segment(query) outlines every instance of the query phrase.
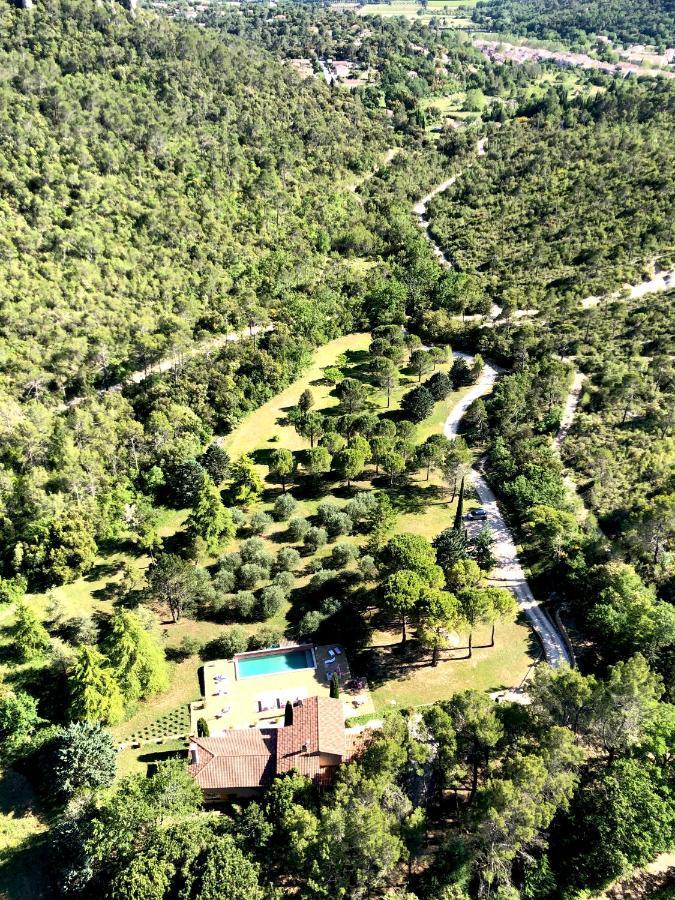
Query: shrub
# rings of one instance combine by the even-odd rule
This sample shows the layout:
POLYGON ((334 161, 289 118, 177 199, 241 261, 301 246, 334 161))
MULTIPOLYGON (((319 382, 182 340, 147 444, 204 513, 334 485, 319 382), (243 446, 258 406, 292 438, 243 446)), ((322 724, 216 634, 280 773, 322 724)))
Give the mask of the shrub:
POLYGON ((338 676, 336 672, 334 672, 330 680, 330 697, 334 699, 339 699, 340 695, 340 685, 338 676))
POLYGON ((298 636, 305 636, 309 637, 316 634, 327 617, 319 611, 309 611, 303 616, 298 625, 298 636))
POLYGON ((325 528, 329 537, 334 538, 340 535, 350 534, 353 528, 353 523, 348 514, 334 504, 327 502, 320 504, 317 510, 317 518, 319 525, 325 528))
POLYGON ((245 563, 237 573, 237 582, 239 587, 245 590, 250 590, 256 587, 259 582, 268 578, 269 574, 269 569, 255 563, 245 563))
POLYGON ((235 573, 228 569, 220 568, 215 575, 213 579, 213 584, 214 590, 220 595, 232 593, 235 587, 236 579, 235 573))
POLYGON ((323 569, 316 573, 311 579, 308 586, 309 590, 313 592, 317 592, 323 588, 326 583, 334 580, 339 577, 339 572, 332 569, 323 569))
POLYGON ((309 528, 304 537, 304 544, 311 552, 315 552, 322 546, 326 544, 328 537, 326 530, 322 527, 313 527, 309 528))
POLYGON ((246 631, 242 626, 235 625, 230 628, 222 635, 207 643, 202 649, 200 654, 202 661, 208 661, 218 659, 231 659, 235 654, 243 652, 247 649, 248 643, 248 635, 246 631))
POLYGON ((227 511, 229 512, 233 523, 238 531, 245 525, 246 521, 246 516, 243 511, 239 508, 234 506, 230 506, 227 511))
POLYGON ((264 541, 259 537, 253 537, 242 542, 239 549, 241 557, 243 563, 254 563, 268 569, 272 566, 272 558, 264 541))
POLYGON ((289 522, 288 529, 288 536, 293 541, 302 541, 311 526, 305 518, 294 518, 289 522))
POLYGON ((265 531, 272 523, 272 518, 266 513, 262 511, 258 511, 253 514, 250 520, 249 525, 250 531, 255 535, 262 535, 265 531))
POLYGON ((364 581, 375 581, 378 577, 378 570, 374 558, 370 555, 363 555, 358 561, 357 568, 361 576, 364 581))
POLYGON ((260 618, 267 619, 272 617, 278 612, 286 598, 284 591, 279 586, 271 585, 261 591, 259 603, 260 618))
POLYGON ((273 585, 281 589, 286 597, 290 594, 294 587, 295 583, 295 577, 289 572, 279 572, 275 577, 273 581, 273 585))
POLYGON ((339 543, 333 547, 330 558, 330 565, 335 569, 341 569, 345 567, 357 557, 357 550, 352 545, 345 543, 339 543))
POLYGON ((241 618, 246 620, 253 618, 256 605, 256 599, 254 594, 248 590, 240 590, 232 597, 232 607, 235 613, 241 618))
POLYGON ((272 515, 275 521, 280 522, 289 520, 297 508, 297 501, 289 494, 281 494, 276 500, 274 504, 272 515))
POLYGON ((199 654, 203 643, 196 637, 185 635, 181 640, 177 649, 179 657, 186 659, 194 655, 199 654))
POLYGON ((207 721, 202 717, 200 717, 197 722, 197 733, 198 737, 210 737, 210 732, 209 727, 207 721))
POLYGON ((371 516, 375 510, 377 505, 376 493, 363 491, 357 494, 345 507, 344 512, 349 516, 353 523, 360 524, 371 516))
POLYGON ((283 638, 283 632, 279 629, 268 626, 262 626, 261 629, 249 638, 248 647, 249 650, 258 650, 278 646, 281 642, 283 638))
POLYGON ((235 572, 241 567, 243 561, 241 555, 236 552, 232 552, 223 556, 220 560, 219 567, 219 571, 224 570, 235 572))
POLYGON ((290 548, 282 548, 278 553, 275 562, 274 567, 277 572, 289 572, 297 567, 300 561, 300 554, 296 549, 288 547, 290 548))
POLYGON ((319 610, 327 617, 333 616, 340 612, 344 604, 343 600, 336 597, 328 596, 323 598, 320 604, 319 610))

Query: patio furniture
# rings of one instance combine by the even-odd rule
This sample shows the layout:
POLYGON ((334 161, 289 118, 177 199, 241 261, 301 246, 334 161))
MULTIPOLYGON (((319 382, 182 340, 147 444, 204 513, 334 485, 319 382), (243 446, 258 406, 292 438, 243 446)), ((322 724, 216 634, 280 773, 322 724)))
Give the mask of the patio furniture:
POLYGON ((342 654, 340 647, 336 645, 334 648, 329 649, 329 653, 331 653, 338 656, 342 654))

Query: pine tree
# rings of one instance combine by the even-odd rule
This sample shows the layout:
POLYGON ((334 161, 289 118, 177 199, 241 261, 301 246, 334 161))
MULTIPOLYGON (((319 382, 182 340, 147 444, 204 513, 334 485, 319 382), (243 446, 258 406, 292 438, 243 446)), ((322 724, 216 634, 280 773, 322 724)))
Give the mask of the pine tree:
POLYGON ((289 701, 286 702, 284 717, 284 726, 288 726, 293 725, 294 717, 293 704, 289 701))
POLYGON ((35 614, 24 602, 17 602, 16 618, 13 633, 14 645, 22 661, 27 661, 41 655, 47 651, 50 645, 50 639, 48 633, 35 614))
POLYGON ((163 650, 151 633, 146 630, 138 616, 128 611, 118 611, 114 616, 112 628, 108 643, 108 657, 120 689, 127 703, 150 696, 167 688, 169 679, 167 666, 163 650))
POLYGON ((464 478, 462 478, 459 492, 457 508, 456 510, 453 528, 457 531, 461 531, 463 524, 463 512, 464 490, 464 478))
POLYGON ((78 650, 72 667, 69 674, 69 685, 71 697, 70 710, 71 718, 76 721, 89 721, 112 725, 122 721, 124 705, 122 695, 115 679, 113 671, 105 665, 105 658, 94 646, 83 645, 78 650))
POLYGON ((188 533, 194 538, 200 538, 204 540, 209 552, 217 553, 224 541, 233 537, 235 533, 235 527, 230 513, 224 506, 220 497, 220 493, 213 483, 211 479, 207 477, 199 489, 192 511, 186 522, 188 533))
POLYGON ((340 685, 339 678, 336 672, 334 672, 331 677, 330 682, 330 697, 334 699, 339 699, 340 695, 340 685))

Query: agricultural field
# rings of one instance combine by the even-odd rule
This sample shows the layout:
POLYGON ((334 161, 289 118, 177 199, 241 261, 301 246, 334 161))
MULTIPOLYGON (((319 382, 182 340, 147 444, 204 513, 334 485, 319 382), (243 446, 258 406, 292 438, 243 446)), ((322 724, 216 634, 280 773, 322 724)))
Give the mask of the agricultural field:
POLYGON ((471 27, 470 11, 475 5, 476 0, 468 0, 464 2, 457 0, 431 0, 424 4, 412 2, 405 0, 393 0, 389 3, 366 4, 359 7, 359 14, 366 16, 380 15, 384 18, 391 18, 400 16, 427 24, 433 18, 442 20, 446 27, 461 28, 467 28, 471 27))

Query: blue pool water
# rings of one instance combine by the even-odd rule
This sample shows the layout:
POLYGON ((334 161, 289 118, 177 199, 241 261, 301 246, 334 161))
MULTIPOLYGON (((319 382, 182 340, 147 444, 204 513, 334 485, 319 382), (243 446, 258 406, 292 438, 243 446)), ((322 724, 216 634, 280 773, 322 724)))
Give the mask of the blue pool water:
POLYGON ((243 678, 266 675, 307 668, 314 668, 315 664, 312 652, 307 649, 294 649, 286 651, 281 651, 260 656, 239 658, 236 661, 238 677, 243 678))

